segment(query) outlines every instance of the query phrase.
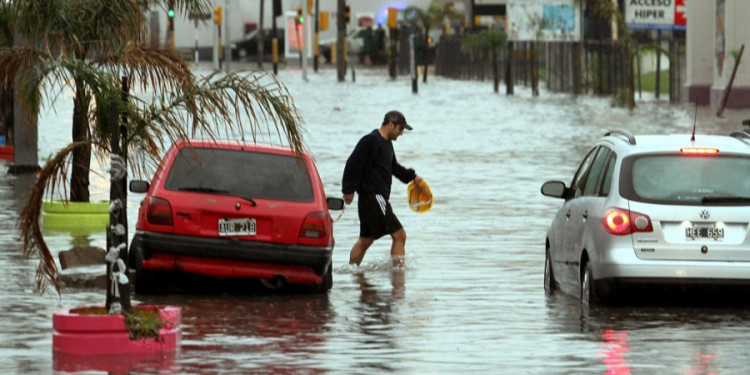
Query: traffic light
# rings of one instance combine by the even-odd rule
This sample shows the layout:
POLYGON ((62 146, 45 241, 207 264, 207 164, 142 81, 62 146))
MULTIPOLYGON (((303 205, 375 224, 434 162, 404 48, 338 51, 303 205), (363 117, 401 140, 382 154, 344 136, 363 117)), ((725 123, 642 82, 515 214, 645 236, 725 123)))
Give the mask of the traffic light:
POLYGON ((313 6, 313 1, 315 0, 307 0, 307 11, 308 15, 313 15, 314 11, 313 6))
POLYGON ((302 12, 302 8, 301 6, 297 6, 297 14, 296 19, 297 23, 302 24, 304 23, 304 17, 302 12))
POLYGON ((273 16, 275 18, 282 15, 282 9, 281 0, 273 0, 272 6, 273 16))
POLYGON ((216 25, 222 25, 222 7, 218 6, 217 6, 213 8, 214 13, 214 17, 213 20, 216 25))
POLYGON ((349 4, 345 4, 344 19, 345 24, 349 24, 351 19, 350 6, 349 4))
POLYGON ((174 8, 170 6, 170 7, 167 12, 168 20, 168 29, 170 30, 174 30, 174 19, 175 13, 174 8))

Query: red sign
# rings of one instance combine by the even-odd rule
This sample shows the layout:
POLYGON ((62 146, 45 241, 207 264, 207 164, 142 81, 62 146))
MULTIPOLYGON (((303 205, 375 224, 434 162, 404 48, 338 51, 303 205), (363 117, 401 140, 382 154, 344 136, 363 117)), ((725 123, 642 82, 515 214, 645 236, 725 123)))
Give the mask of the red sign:
POLYGON ((674 25, 686 25, 687 21, 686 12, 686 6, 685 4, 686 0, 675 0, 675 6, 674 25))

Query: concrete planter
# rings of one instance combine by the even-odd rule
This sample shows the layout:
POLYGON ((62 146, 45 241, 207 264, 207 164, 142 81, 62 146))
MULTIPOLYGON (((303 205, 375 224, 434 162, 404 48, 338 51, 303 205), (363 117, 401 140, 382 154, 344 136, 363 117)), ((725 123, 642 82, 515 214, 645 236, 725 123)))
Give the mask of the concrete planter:
POLYGON ((107 371, 117 371, 130 369, 147 363, 152 366, 160 367, 169 366, 172 362, 181 345, 181 308, 173 306, 140 305, 132 308, 137 309, 150 309, 157 310, 163 323, 156 338, 131 339, 123 315, 104 315, 78 314, 98 307, 65 308, 55 311, 53 315, 53 359, 55 370, 66 371, 85 369, 93 369, 107 371))

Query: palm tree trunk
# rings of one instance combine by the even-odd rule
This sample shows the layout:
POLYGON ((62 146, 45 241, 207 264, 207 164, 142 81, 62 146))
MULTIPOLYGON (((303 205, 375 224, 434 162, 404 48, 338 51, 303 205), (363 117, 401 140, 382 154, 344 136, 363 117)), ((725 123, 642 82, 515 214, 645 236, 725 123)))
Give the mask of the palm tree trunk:
MULTIPOLYGON (((73 153, 70 186, 70 201, 75 202, 89 202, 89 170, 91 155, 90 147, 79 147, 73 153)), ((91 97, 87 94, 82 81, 76 80, 76 93, 74 101, 72 128, 72 142, 87 141, 90 139, 88 127, 87 115, 91 97)))

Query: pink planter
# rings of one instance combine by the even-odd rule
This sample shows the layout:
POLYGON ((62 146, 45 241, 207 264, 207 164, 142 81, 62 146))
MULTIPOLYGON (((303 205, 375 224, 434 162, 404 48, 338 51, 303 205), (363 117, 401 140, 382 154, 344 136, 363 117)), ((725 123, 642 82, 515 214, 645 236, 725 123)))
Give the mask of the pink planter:
POLYGON ((53 358, 55 369, 64 371, 85 368, 91 368, 110 371, 128 369, 139 364, 156 361, 163 365, 170 365, 181 344, 181 307, 141 305, 133 308, 142 309, 157 309, 164 325, 160 330, 158 338, 131 340, 122 315, 80 315, 75 312, 92 307, 69 308, 56 311, 53 315, 53 358))

